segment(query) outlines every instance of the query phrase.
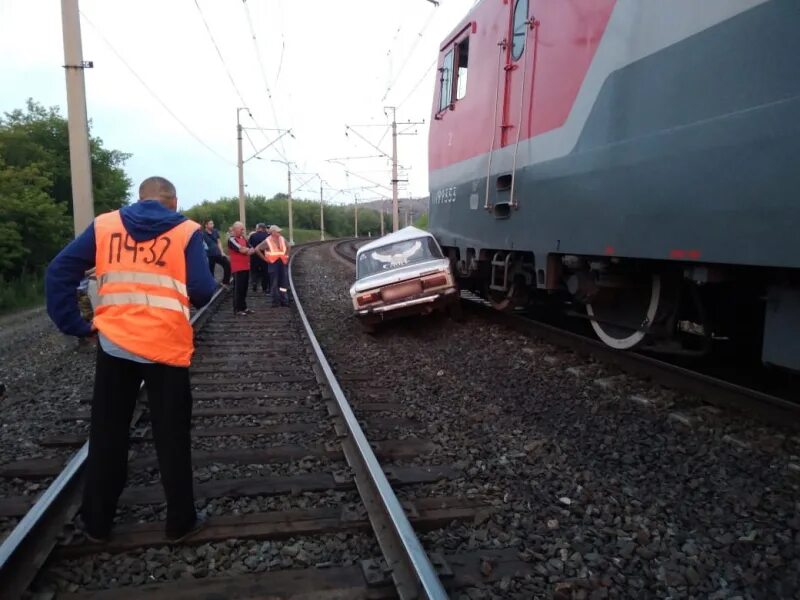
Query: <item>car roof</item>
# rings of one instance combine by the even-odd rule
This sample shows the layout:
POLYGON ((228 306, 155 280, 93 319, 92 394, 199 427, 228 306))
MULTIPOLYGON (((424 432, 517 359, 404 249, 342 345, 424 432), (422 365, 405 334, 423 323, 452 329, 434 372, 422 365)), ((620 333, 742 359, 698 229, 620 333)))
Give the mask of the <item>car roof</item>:
POLYGON ((408 226, 395 232, 388 234, 360 247, 357 254, 359 255, 363 252, 369 251, 389 244, 406 241, 423 237, 433 237, 431 233, 413 226, 408 226))

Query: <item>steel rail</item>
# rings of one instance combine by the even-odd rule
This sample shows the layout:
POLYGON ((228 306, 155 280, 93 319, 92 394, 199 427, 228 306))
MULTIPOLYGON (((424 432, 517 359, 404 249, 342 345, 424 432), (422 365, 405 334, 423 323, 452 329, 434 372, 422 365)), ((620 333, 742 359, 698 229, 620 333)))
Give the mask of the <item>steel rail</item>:
MULTIPOLYGON (((20 598, 26 590, 54 547, 65 523, 74 518, 80 506, 83 468, 88 456, 89 440, 74 453, 63 470, 41 495, 0 546, 0 588, 4 599, 20 598)), ((202 324, 225 292, 224 288, 219 288, 207 305, 197 311, 190 320, 193 326, 202 324)))
MULTIPOLYGON (((700 396, 704 401, 722 408, 733 409, 770 424, 786 428, 800 429, 800 402, 795 402, 665 361, 641 353, 614 349, 597 340, 520 315, 495 310, 485 301, 471 294, 465 296, 462 292, 463 304, 502 324, 511 327, 520 332, 536 336, 584 355, 591 356, 607 364, 612 364, 627 373, 648 378, 669 388, 700 396)), ((353 264, 353 259, 336 245, 335 250, 342 259, 353 264)))
POLYGON ((382 551, 389 564, 398 594, 402 599, 427 598, 432 600, 449 598, 427 554, 423 548, 369 443, 315 335, 301 303, 294 283, 293 268, 294 260, 302 251, 292 254, 289 266, 289 282, 296 308, 315 356, 316 361, 323 373, 325 382, 335 400, 340 415, 348 431, 348 437, 343 445, 346 457, 355 473, 357 487, 365 502, 368 514, 382 551))
POLYGON ((473 297, 466 297, 462 294, 464 305, 479 312, 500 324, 506 325, 519 332, 535 336, 583 355, 590 356, 620 369, 624 372, 649 379, 674 390, 697 395, 707 402, 725 409, 732 409, 767 423, 785 428, 800 429, 800 403, 795 402, 665 361, 641 353, 614 349, 598 340, 520 315, 500 312, 487 305, 483 300, 473 297))

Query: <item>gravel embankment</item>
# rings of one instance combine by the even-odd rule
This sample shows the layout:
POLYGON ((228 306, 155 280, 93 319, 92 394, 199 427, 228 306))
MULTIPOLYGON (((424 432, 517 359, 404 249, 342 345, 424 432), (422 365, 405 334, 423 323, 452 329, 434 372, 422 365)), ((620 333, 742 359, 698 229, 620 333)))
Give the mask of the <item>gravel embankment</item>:
MULTIPOLYGON (((392 323, 374 336, 366 335, 352 318, 348 289, 354 276, 351 268, 331 258, 329 247, 310 248, 300 258, 299 293, 326 352, 336 370, 370 373, 403 404, 403 413, 423 424, 417 434, 442 446, 429 462, 452 462, 463 468, 463 477, 424 488, 424 494, 458 495, 488 500, 497 510, 486 522, 454 526, 420 536, 428 550, 448 554, 475 549, 516 548, 531 567, 531 573, 484 589, 472 588, 462 597, 545 598, 800 598, 800 476, 788 466, 800 452, 800 439, 722 411, 697 409, 697 402, 615 372, 565 351, 469 316, 460 324, 436 316, 392 323), (669 414, 691 408, 694 416, 685 422, 669 414)), ((401 489, 400 497, 412 497, 417 489, 401 489)))
MULTIPOLYGON (((71 449, 42 447, 39 443, 43 438, 62 433, 73 433, 86 425, 71 421, 58 421, 64 415, 80 411, 89 405, 80 404, 91 397, 95 358, 93 346, 78 349, 77 340, 61 335, 42 308, 0 318, 0 381, 5 387, 5 392, 0 398, 0 465, 22 459, 66 457, 72 453, 71 449)), ((48 480, 32 481, 0 480, 0 496, 37 495, 46 487, 48 480)), ((0 539, 4 538, 18 520, 2 518, 0 522, 0 539)))

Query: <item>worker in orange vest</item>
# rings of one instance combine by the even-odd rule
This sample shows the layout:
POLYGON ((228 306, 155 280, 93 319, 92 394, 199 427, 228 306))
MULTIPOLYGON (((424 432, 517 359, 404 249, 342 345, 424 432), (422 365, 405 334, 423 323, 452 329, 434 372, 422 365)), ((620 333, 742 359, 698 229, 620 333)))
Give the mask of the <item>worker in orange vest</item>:
POLYGON ((288 306, 288 274, 287 267, 289 260, 288 244, 281 234, 281 228, 276 225, 270 225, 268 237, 256 247, 257 253, 267 262, 272 302, 272 307, 288 306))
POLYGON ((189 305, 202 306, 209 301, 218 285, 210 274, 199 225, 177 213, 177 197, 174 185, 162 177, 148 177, 139 188, 139 203, 101 215, 50 263, 46 277, 47 313, 64 333, 81 337, 97 334, 98 347, 82 515, 88 539, 99 543, 109 538, 118 500, 126 482, 130 424, 141 382, 146 386, 153 433, 167 505, 166 536, 169 541, 181 542, 199 529, 205 521, 197 513, 194 505, 190 437, 192 399, 188 369, 194 349, 189 305), (82 319, 74 292, 85 271, 96 266, 98 299, 92 324, 82 319))

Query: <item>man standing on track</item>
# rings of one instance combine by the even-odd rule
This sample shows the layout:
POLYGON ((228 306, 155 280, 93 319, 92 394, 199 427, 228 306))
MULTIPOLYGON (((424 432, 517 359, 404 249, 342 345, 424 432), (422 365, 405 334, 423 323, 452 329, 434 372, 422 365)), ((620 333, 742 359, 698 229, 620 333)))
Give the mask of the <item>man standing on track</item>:
POLYGON ((269 227, 269 236, 255 250, 263 253, 268 264, 268 268, 272 302, 272 307, 288 306, 288 275, 287 268, 289 257, 288 244, 280 233, 282 229, 275 225, 269 227))
POLYGON ((47 312, 62 332, 82 338, 96 334, 99 340, 91 415, 90 437, 82 511, 87 537, 96 543, 109 539, 119 497, 126 483, 130 424, 141 382, 145 383, 161 477, 167 501, 166 537, 179 543, 197 531, 204 522, 194 507, 190 437, 192 401, 188 368, 194 349, 189 305, 203 306, 210 300, 217 286, 207 267, 200 226, 177 213, 177 197, 174 185, 162 177, 149 177, 139 187, 139 203, 97 216, 92 224, 52 260, 46 274, 47 312), (98 300, 92 324, 82 318, 74 291, 87 269, 96 267, 98 300))
POLYGON ((244 225, 238 221, 231 226, 231 235, 228 240, 228 246, 234 282, 233 307, 235 315, 242 316, 253 313, 252 309, 247 308, 246 299, 249 282, 250 257, 255 251, 248 246, 247 240, 244 236, 244 225))
MULTIPOLYGON (((257 253, 250 256, 250 274, 252 291, 256 293, 258 284, 261 284, 262 291, 266 294, 268 290, 268 283, 267 264, 257 253)), ((256 248, 259 244, 265 240, 268 235, 265 223, 258 223, 254 232, 249 235, 248 244, 251 248, 256 248)))
POLYGON ((215 265, 220 264, 223 269, 223 274, 222 285, 230 285, 231 271, 230 263, 222 250, 219 231, 214 228, 214 220, 208 219, 204 222, 203 233, 203 238, 205 243, 208 262, 211 274, 214 275, 215 265))

